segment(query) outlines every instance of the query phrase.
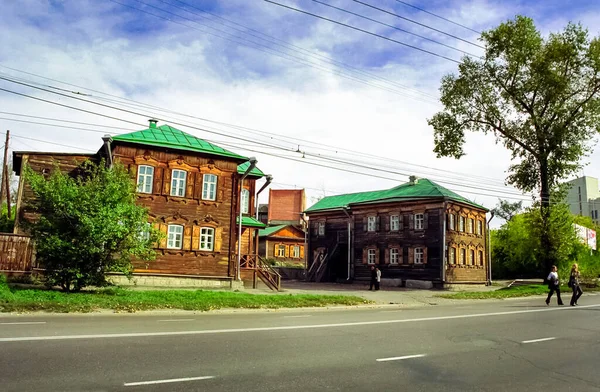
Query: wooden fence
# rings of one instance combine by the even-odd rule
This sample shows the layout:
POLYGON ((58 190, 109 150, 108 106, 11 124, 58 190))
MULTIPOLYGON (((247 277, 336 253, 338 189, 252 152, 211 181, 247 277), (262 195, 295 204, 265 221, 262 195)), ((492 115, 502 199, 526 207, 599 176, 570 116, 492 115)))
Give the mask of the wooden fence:
POLYGON ((27 236, 4 233, 0 233, 0 272, 30 272, 33 268, 33 242, 31 238, 27 236))

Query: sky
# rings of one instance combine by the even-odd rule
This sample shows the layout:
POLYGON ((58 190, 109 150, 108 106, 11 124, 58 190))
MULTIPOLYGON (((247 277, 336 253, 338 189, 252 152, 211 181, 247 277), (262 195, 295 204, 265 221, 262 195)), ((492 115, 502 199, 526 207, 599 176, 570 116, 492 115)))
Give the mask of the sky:
MULTIPOLYGON (((6 0, 0 2, 0 76, 15 78, 48 91, 0 80, 0 88, 32 97, 0 91, 0 131, 11 130, 10 150, 93 152, 100 148, 102 134, 124 133, 146 128, 150 117, 243 155, 257 157, 260 169, 274 176, 273 189, 306 188, 308 206, 323 196, 395 187, 412 175, 428 178, 490 209, 502 198, 528 201, 532 197, 504 184, 511 154, 492 138, 479 133, 468 134, 461 160, 435 157, 433 131, 426 121, 443 108, 438 100, 440 80, 444 75, 457 72, 457 63, 465 53, 482 55, 478 34, 520 14, 531 17, 544 34, 562 29, 569 21, 583 23, 594 37, 600 35, 600 3, 552 1, 436 1, 410 0, 406 2, 470 28, 463 27, 393 0, 334 1, 272 0, 389 38, 385 39, 260 0, 6 0), (44 102, 39 99, 79 108, 86 112, 44 102), (106 106, 76 100, 73 96, 106 106), (385 23, 380 25, 361 16, 385 23)), ((600 178, 600 148, 595 148, 580 174, 600 178)))

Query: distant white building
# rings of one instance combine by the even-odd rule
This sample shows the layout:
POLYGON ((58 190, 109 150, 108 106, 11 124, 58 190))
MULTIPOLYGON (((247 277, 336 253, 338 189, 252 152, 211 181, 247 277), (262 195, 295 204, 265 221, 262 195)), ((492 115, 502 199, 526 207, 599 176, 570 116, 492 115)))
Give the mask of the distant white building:
POLYGON ((578 215, 591 217, 595 224, 600 224, 600 191, 598 179, 590 176, 584 176, 568 182, 571 186, 567 196, 567 201, 573 214, 578 215))

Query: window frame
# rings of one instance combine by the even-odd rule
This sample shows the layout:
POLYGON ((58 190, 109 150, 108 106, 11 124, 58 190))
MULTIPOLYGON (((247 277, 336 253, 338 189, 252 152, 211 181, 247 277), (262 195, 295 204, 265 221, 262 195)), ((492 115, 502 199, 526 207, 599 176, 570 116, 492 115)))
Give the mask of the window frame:
POLYGON ((481 220, 477 220, 477 235, 482 236, 483 234, 483 222, 481 220))
POLYGON ((479 250, 478 253, 478 265, 482 266, 484 265, 483 260, 484 256, 484 252, 481 250, 479 250))
POLYGON ((187 179, 187 171, 180 169, 172 169, 171 174, 171 184, 170 195, 177 197, 185 197, 186 193, 187 179), (177 177, 174 175, 177 173, 183 173, 183 178, 177 177))
POLYGON ((215 239, 215 229, 212 227, 201 227, 200 229, 200 233, 199 250, 206 251, 214 251, 215 239), (210 247, 202 247, 204 246, 202 245, 207 243, 206 239, 209 239, 208 243, 210 244, 210 247), (204 232, 206 229, 206 233, 204 232))
POLYGON ((242 189, 241 194, 240 200, 241 204, 241 208, 242 214, 249 214, 250 198, 250 191, 247 189, 242 189))
POLYGON ((472 234, 474 233, 474 219, 472 218, 468 218, 467 221, 467 233, 472 234))
POLYGON ((476 259, 475 261, 476 251, 474 249, 470 249, 469 252, 469 265, 476 265, 476 259))
POLYGON ((456 229, 456 227, 455 214, 450 213, 449 216, 449 230, 451 230, 455 231, 456 229))
POLYGON ((202 179, 202 200, 212 201, 216 201, 217 195, 218 177, 216 174, 208 173, 204 173, 202 179), (212 181, 208 181, 207 178, 211 178, 212 181))
POLYGON ((140 193, 149 194, 153 193, 154 167, 149 165, 139 165, 137 175, 137 192, 140 193), (146 183, 147 178, 150 177, 149 184, 146 183), (142 174, 141 171, 142 167, 144 169, 145 173, 142 174), (147 173, 148 169, 151 169, 151 174, 147 173), (149 191, 144 190, 149 185, 149 191), (139 180, 142 179, 142 181, 139 180))
POLYGON ((467 219, 463 216, 459 216, 459 220, 458 231, 461 232, 465 232, 465 219, 467 219))
POLYGON ((298 245, 293 245, 292 250, 293 248, 293 253, 292 258, 300 258, 300 246, 298 245))
POLYGON ((400 229, 400 215, 391 215, 390 218, 390 231, 399 231, 400 229))
POLYGON ((460 248, 459 251, 459 265, 466 265, 466 256, 467 258, 466 248, 460 248))
POLYGON ((182 249, 183 247, 183 239, 184 227, 183 225, 173 224, 169 224, 167 230, 167 249, 182 249), (179 232, 172 232, 172 228, 179 228, 182 230, 179 232), (175 236, 173 238, 171 238, 172 233, 175 236), (175 237, 179 235, 179 240, 175 237), (179 245, 178 247, 177 245, 177 241, 179 241, 179 245))
POLYGON ((286 246, 283 244, 278 244, 277 247, 277 253, 276 257, 283 258, 285 258, 285 250, 286 246))
POLYGON ((150 240, 150 232, 151 224, 147 222, 148 223, 144 224, 139 233, 139 238, 140 240, 145 242, 150 240))
POLYGON ((374 248, 371 248, 367 249, 367 264, 370 265, 375 265, 376 263, 376 249, 374 248))
POLYGON ((389 249, 389 263, 392 265, 399 265, 400 263, 400 248, 394 247, 389 249))
POLYGON ((368 216, 367 219, 367 231, 370 232, 375 232, 377 227, 377 217, 375 216, 368 216))
POLYGON ((414 252, 414 256, 413 260, 414 264, 416 264, 420 265, 424 264, 424 259, 425 255, 424 248, 422 247, 415 247, 413 251, 414 252))
POLYGON ((424 230, 425 226, 424 224, 425 220, 425 214, 423 213, 418 213, 414 214, 414 229, 417 230, 424 230))
POLYGON ((318 236, 324 236, 325 234, 325 222, 319 222, 317 223, 318 227, 318 236))
POLYGON ((457 258, 456 252, 456 248, 454 247, 449 247, 448 252, 448 264, 453 265, 457 264, 456 263, 456 256, 457 258))

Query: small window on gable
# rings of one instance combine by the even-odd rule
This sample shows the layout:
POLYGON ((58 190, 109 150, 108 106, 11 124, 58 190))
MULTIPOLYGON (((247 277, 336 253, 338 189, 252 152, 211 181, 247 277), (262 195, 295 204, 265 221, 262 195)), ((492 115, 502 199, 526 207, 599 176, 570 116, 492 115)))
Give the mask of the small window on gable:
POLYGON ((153 181, 154 168, 151 166, 142 165, 138 167, 137 187, 137 191, 141 193, 152 193, 153 181))
POLYGON ((415 230, 423 230, 424 228, 424 214, 420 213, 414 215, 414 226, 415 230))
POLYGON ((172 249, 181 249, 182 247, 183 230, 183 226, 179 225, 168 225, 168 235, 167 248, 172 249))
POLYGON ((424 262, 424 249, 420 247, 414 249, 414 263, 417 264, 423 264, 424 262))
POLYGON ((183 197, 185 196, 186 182, 187 173, 186 171, 174 169, 172 172, 171 196, 183 197))
POLYGON ((390 216, 390 230, 393 231, 399 231, 400 229, 400 222, 399 215, 394 215, 390 216))
POLYGON ((398 248, 391 248, 390 251, 390 260, 389 258, 390 263, 395 265, 399 264, 400 258, 400 249, 398 248))
POLYGON ((374 216, 369 216, 368 218, 367 231, 372 232, 376 231, 376 217, 374 216))
POLYGON ((217 178, 217 176, 213 174, 203 174, 203 185, 202 200, 208 200, 212 201, 216 200, 217 178))
POLYGON ((373 265, 376 264, 376 249, 368 249, 368 255, 367 253, 368 259, 367 257, 367 262, 369 265, 373 265))
POLYGON ((325 222, 318 222, 318 235, 320 236, 324 236, 325 234, 325 222))

